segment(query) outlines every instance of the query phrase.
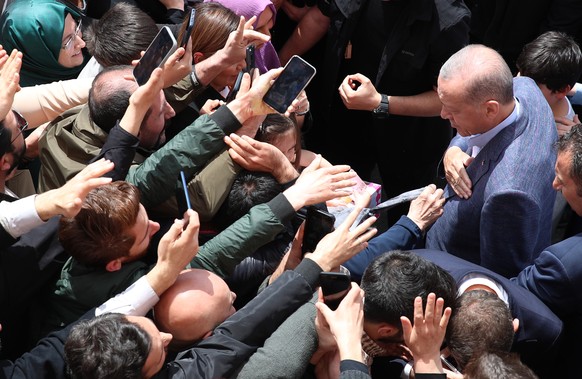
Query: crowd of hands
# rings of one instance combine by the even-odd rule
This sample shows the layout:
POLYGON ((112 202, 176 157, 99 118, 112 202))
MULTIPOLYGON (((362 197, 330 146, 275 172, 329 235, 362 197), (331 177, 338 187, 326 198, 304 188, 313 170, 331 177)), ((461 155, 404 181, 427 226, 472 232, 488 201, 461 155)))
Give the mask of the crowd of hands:
MULTIPOLYGON (((335 377, 338 373, 328 372, 330 366, 339 371, 339 365, 327 365, 328 362, 350 359, 363 362, 362 347, 364 292, 353 282, 351 288, 335 312, 325 305, 320 291, 317 305, 316 327, 319 338, 319 349, 316 355, 326 365, 320 365, 319 373, 327 377, 335 377)), ((430 293, 424 306, 420 297, 416 298, 414 305, 414 321, 405 317, 401 319, 406 347, 401 345, 408 355, 414 357, 415 372, 443 372, 440 357, 440 349, 451 312, 441 299, 430 293)), ((371 217, 355 228, 350 228, 358 215, 369 202, 369 195, 364 192, 358 195, 354 210, 341 226, 322 239, 314 253, 307 255, 325 271, 331 271, 367 246, 367 242, 378 232, 372 226, 377 218, 371 217)), ((34 201, 39 215, 44 220, 59 215, 73 218, 80 210, 84 199, 91 190, 112 180, 101 176, 113 169, 113 163, 103 159, 89 165, 62 187, 38 195, 34 201)), ((350 195, 355 174, 345 165, 332 166, 319 155, 304 171, 293 186, 285 193, 291 202, 310 203, 322 202, 332 198, 350 195)), ((177 219, 160 241, 158 249, 158 263, 148 275, 150 280, 176 277, 181 269, 190 262, 198 250, 198 237, 200 222, 195 211, 189 209, 183 219, 177 219)), ((155 70, 146 84, 138 88, 130 97, 130 104, 137 112, 127 112, 119 125, 139 130, 140 119, 154 101, 160 90, 178 82, 192 71, 190 44, 185 48, 179 47, 162 67, 155 70)), ((276 148, 251 138, 256 132, 253 122, 245 122, 239 132, 225 137, 231 157, 245 168, 266 172, 265 162, 271 161, 276 148)), ((244 115, 243 119, 247 120, 274 112, 261 99, 282 69, 276 69, 259 76, 255 71, 252 80, 249 74, 245 74, 237 98, 228 106, 244 115)), ((15 50, 9 53, 0 48, 0 119, 10 112, 15 93, 19 91, 19 72, 22 65, 22 53, 15 50)), ((444 200, 442 190, 430 184, 412 204, 408 215, 423 231, 442 215, 444 200)), ((233 62, 244 58, 246 44, 265 39, 263 35, 252 30, 253 19, 246 21, 241 17, 239 28, 231 34, 223 51, 228 55, 220 59, 233 62)), ((303 235, 303 225, 298 231, 292 246, 271 278, 273 280, 285 270, 295 268, 302 258, 300 247, 303 235)), ((463 179, 454 188, 461 197, 470 196, 470 181, 462 169, 471 162, 461 154, 445 157, 453 162, 461 162, 462 167, 452 163, 444 162, 463 179)), ((211 113, 224 103, 212 99, 203 107, 203 113, 211 113)), ((305 106, 305 96, 301 96, 290 106, 288 113, 305 106)), ((36 143, 27 141, 27 148, 34 149, 36 143)), ((353 78, 367 86, 366 78, 353 78)), ((30 140, 38 139, 42 131, 38 131, 30 140)), ((452 173, 446 177, 452 180, 452 173)))

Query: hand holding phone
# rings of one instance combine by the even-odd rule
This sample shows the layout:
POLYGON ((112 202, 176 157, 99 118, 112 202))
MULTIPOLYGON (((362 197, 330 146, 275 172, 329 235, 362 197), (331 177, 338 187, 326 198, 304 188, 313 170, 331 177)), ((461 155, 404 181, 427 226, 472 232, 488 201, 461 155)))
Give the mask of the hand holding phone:
POLYGON ((133 70, 133 75, 138 85, 142 86, 148 81, 152 73, 157 67, 161 67, 172 53, 177 49, 177 43, 171 31, 167 26, 163 26, 145 52, 133 70))
POLYGON ((195 22, 195 18, 196 12, 195 8, 192 8, 189 13, 188 12, 185 18, 185 20, 186 28, 184 29, 180 39, 180 47, 184 47, 185 48, 193 29, 195 22))
POLYGON ((336 310, 339 305, 351 288, 351 279, 349 274, 341 272, 320 272, 320 285, 322 290, 324 302, 331 310, 336 310))
POLYGON ((187 210, 192 209, 191 203, 189 195, 187 183, 184 171, 180 171, 180 177, 181 185, 176 192, 176 198, 178 205, 178 212, 184 215, 184 224, 183 229, 186 229, 189 221, 187 210))
POLYGON ((316 246, 323 237, 334 230, 335 217, 329 213, 312 206, 308 208, 302 247, 303 254, 315 251, 316 246))
POLYGON ((289 61, 263 98, 264 102, 279 113, 284 113, 301 92, 310 82, 316 72, 315 68, 300 57, 295 54, 289 61))

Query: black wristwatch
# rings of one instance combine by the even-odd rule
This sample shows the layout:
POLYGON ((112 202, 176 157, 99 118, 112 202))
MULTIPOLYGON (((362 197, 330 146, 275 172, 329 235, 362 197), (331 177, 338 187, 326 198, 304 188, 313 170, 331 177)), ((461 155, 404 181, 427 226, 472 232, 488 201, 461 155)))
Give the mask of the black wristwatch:
POLYGON ((381 94, 381 101, 379 105, 373 111, 374 114, 389 115, 389 102, 388 95, 384 94, 381 94))

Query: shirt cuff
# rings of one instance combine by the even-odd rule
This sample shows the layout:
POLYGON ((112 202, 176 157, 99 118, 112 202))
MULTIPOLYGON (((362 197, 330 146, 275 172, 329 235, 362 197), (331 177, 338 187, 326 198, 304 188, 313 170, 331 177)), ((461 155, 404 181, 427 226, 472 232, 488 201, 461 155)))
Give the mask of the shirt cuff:
POLYGON ((213 113, 209 117, 223 130, 224 134, 228 136, 229 134, 233 133, 241 127, 242 125, 230 110, 227 106, 221 106, 213 113))
POLYGON ((364 363, 353 360, 347 359, 346 360, 342 360, 340 363, 340 372, 351 371, 360 371, 366 373, 368 373, 368 368, 364 363))
POLYGON ((146 276, 143 276, 129 287, 123 292, 110 299, 95 310, 95 317, 105 313, 120 313, 125 315, 138 316, 145 316, 149 311, 159 300, 159 298, 147 280, 146 276))
POLYGON ((13 238, 17 238, 38 226, 39 226, 45 223, 39 216, 36 210, 35 203, 36 194, 22 199, 11 202, 4 201, 0 203, 0 223, 7 233, 9 233, 13 238))

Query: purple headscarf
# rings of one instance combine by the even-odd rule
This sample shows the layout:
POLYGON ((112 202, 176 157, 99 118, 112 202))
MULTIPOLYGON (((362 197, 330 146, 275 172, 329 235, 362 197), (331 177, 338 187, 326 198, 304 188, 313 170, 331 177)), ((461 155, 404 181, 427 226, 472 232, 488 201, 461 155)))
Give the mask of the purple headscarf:
MULTIPOLYGON (((250 19, 253 15, 257 17, 257 22, 260 15, 268 6, 273 13, 273 20, 275 20, 276 10, 271 0, 204 0, 204 2, 217 2, 230 9, 239 16, 244 16, 246 20, 250 19)), ((279 58, 271 42, 269 41, 259 49, 255 50, 256 65, 261 74, 271 69, 280 67, 281 66, 279 58)), ((254 26, 256 28, 256 21, 254 26)))

